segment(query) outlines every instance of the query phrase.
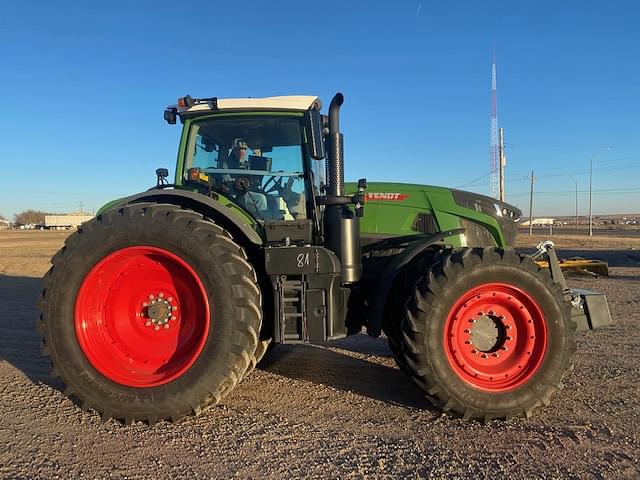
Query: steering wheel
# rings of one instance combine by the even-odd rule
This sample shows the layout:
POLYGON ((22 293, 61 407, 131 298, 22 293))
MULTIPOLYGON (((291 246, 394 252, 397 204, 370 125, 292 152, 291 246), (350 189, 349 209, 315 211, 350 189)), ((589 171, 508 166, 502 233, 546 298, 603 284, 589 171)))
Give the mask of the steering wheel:
POLYGON ((284 188, 282 184, 283 176, 272 176, 263 184, 263 192, 266 194, 276 191, 280 192, 284 188), (270 185, 273 181, 273 185, 271 187, 270 185))

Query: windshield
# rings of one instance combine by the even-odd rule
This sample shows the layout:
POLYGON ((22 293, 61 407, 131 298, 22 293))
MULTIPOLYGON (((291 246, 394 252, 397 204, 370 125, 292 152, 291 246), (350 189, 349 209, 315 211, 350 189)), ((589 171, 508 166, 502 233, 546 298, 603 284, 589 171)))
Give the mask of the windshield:
POLYGON ((290 220, 307 218, 301 124, 298 118, 276 117, 250 117, 239 116, 211 119, 193 123, 190 131, 182 181, 187 185, 222 193, 257 218, 264 220, 290 220))

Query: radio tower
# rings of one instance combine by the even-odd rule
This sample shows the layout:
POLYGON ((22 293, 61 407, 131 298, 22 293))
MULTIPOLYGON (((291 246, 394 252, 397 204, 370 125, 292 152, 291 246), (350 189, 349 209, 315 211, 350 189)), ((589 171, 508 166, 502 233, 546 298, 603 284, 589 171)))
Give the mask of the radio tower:
POLYGON ((492 64, 492 106, 490 126, 491 130, 490 170, 490 196, 497 198, 499 197, 499 165, 500 159, 499 144, 498 129, 497 106, 496 73, 495 48, 494 49, 492 64))

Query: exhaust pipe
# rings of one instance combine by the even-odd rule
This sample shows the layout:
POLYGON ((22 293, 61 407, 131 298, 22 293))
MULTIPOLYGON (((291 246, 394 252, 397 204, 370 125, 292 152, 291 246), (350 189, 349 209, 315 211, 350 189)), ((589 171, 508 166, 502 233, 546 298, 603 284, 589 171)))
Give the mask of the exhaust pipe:
MULTIPOLYGON (((325 209, 324 218, 324 234, 327 247, 336 253, 341 262, 343 283, 355 283, 361 278, 362 268, 360 242, 359 219, 352 210, 344 203, 328 203, 325 209)), ((344 195, 344 174, 343 137, 339 127, 339 110, 344 101, 342 93, 337 93, 333 98, 329 107, 329 132, 326 136, 327 158, 326 164, 327 176, 327 197, 340 197, 344 195)))
POLYGON ((343 136, 340 132, 339 123, 339 110, 344 101, 344 97, 342 93, 337 93, 331 101, 329 108, 329 132, 327 136, 327 195, 343 196, 344 192, 344 170, 343 147, 343 136))

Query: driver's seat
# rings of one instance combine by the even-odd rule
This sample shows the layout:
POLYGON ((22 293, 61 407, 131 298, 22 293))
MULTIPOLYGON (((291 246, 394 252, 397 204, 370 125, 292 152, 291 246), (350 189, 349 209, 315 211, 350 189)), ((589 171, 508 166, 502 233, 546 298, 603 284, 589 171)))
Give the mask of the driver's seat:
POLYGON ((263 214, 265 219, 274 220, 292 220, 294 219, 288 209, 286 203, 281 196, 277 195, 270 195, 266 194, 267 202, 267 210, 263 214))

